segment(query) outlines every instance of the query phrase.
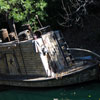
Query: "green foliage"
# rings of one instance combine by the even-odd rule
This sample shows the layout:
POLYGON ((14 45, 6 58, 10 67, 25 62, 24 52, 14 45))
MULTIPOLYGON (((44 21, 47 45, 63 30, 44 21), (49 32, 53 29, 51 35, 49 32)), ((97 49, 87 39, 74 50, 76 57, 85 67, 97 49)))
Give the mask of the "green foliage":
POLYGON ((47 5, 45 1, 43 0, 0 0, 0 13, 4 14, 8 14, 10 19, 12 16, 16 22, 20 22, 21 21, 23 23, 27 23, 31 25, 32 26, 34 25, 36 29, 37 25, 37 18, 36 20, 35 15, 38 15, 40 19, 40 20, 44 20, 44 18, 46 15, 45 11, 44 10, 44 9, 46 6, 47 5))
POLYGON ((0 1, 0 12, 4 12, 5 10, 5 12, 9 10, 10 8, 9 4, 7 4, 7 1, 1 0, 0 1))

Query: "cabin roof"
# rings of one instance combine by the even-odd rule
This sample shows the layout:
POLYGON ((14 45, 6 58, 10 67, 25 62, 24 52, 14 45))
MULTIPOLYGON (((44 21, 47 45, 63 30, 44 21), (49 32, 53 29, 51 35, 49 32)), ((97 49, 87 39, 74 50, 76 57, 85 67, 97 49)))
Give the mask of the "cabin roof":
POLYGON ((0 43, 0 47, 16 47, 17 44, 21 44, 32 41, 32 39, 28 40, 20 41, 15 40, 17 41, 13 41, 2 43, 0 43))

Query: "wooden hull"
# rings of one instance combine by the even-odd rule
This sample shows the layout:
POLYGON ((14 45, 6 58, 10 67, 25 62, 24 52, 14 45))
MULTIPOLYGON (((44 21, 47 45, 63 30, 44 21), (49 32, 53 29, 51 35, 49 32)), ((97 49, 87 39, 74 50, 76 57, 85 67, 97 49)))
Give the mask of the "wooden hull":
MULTIPOLYGON (((99 63, 97 58, 96 60, 96 57, 89 55, 91 54, 87 54, 88 52, 90 53, 90 51, 84 50, 87 52, 84 54, 79 52, 80 49, 75 53, 70 50, 71 52, 68 51, 64 41, 63 42, 61 42, 61 38, 59 39, 60 41, 59 42, 54 32, 50 32, 46 34, 48 35, 43 35, 42 38, 40 38, 36 40, 31 39, 33 40, 20 41, 22 42, 15 41, 7 43, 1 43, 0 46, 0 85, 16 86, 23 87, 55 87, 69 85, 80 83, 84 82, 98 79, 99 75, 99 63), (64 42, 64 44, 60 44, 63 43, 64 42), (48 77, 51 76, 53 77, 48 77), (71 55, 72 53, 72 57, 71 55)), ((97 56, 96 54, 92 53, 93 55, 97 56)), ((76 50, 75 48, 74 52, 76 50)))
POLYGON ((59 79, 55 78, 50 78, 52 77, 48 78, 44 77, 32 79, 33 78, 29 79, 25 79, 21 80, 16 79, 15 81, 15 79, 13 80, 14 79, 8 80, 10 79, 5 80, 1 79, 0 81, 0 85, 16 86, 23 87, 56 87, 70 85, 80 83, 89 81, 93 80, 97 80, 98 78, 98 64, 96 64, 94 65, 85 67, 85 68, 75 71, 72 72, 64 75, 63 76, 58 78, 59 79))

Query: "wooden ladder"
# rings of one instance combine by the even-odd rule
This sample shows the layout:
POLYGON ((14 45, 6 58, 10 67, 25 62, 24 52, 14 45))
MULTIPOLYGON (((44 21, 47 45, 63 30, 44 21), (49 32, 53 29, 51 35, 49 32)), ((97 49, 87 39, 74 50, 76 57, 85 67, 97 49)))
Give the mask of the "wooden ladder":
POLYGON ((70 51, 68 49, 69 47, 63 36, 59 31, 55 31, 55 34, 58 44, 63 56, 64 56, 64 58, 68 66, 69 66, 74 62, 73 59, 73 58, 70 51))

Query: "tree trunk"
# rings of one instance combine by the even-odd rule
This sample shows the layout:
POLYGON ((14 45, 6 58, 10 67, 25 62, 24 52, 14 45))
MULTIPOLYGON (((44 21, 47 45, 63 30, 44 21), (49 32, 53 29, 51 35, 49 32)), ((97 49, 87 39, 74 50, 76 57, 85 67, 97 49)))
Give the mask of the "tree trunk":
POLYGON ((14 27, 14 22, 12 17, 11 19, 7 19, 8 24, 10 29, 10 32, 16 32, 15 28, 14 27))
POLYGON ((6 21, 7 20, 10 31, 10 33, 15 33, 16 39, 18 39, 16 28, 14 21, 13 17, 12 19, 11 17, 10 20, 7 13, 6 19, 7 17, 6 21))

